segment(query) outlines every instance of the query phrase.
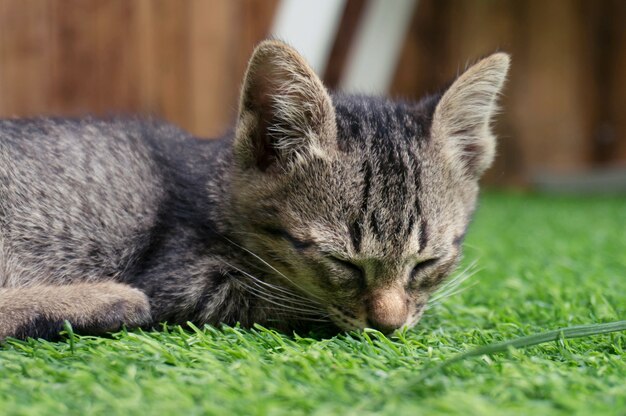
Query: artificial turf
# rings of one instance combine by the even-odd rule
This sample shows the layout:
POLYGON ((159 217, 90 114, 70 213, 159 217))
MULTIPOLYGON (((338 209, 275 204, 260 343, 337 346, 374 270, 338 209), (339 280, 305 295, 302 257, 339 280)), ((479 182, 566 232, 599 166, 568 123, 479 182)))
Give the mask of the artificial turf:
POLYGON ((0 349, 0 414, 40 415, 45 414, 177 414, 457 414, 503 415, 510 414, 626 414, 626 332, 545 343, 526 349, 467 359, 433 371, 437 364, 467 350, 495 342, 567 326, 615 321, 626 318, 626 197, 558 197, 506 194, 485 195, 466 243, 465 265, 477 261, 478 272, 462 285, 467 289, 430 309, 417 328, 388 338, 374 332, 350 333, 326 339, 280 334, 261 328, 249 330, 233 328, 185 330, 173 326, 161 332, 122 332, 110 338, 72 337, 58 343, 30 340, 26 342, 11 341, 0 349))

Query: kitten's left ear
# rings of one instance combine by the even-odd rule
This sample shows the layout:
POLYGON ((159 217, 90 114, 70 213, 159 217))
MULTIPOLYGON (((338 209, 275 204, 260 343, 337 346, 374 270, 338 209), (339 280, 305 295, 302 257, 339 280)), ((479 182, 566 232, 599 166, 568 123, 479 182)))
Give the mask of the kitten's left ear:
POLYGON ((254 168, 264 171, 284 171, 294 164, 307 159, 311 154, 320 154, 336 145, 336 136, 335 113, 330 96, 318 77, 299 53, 283 42, 272 40, 261 42, 255 50, 249 63, 242 89, 239 108, 239 116, 234 147, 236 161, 245 168, 254 168))
POLYGON ((459 166, 470 178, 477 179, 492 164, 495 153, 495 139, 490 128, 490 122, 497 109, 497 97, 501 91, 510 65, 510 56, 505 53, 495 53, 481 60, 472 66, 459 76, 443 95, 436 107, 433 117, 431 132, 433 138, 444 141, 443 146, 452 164, 459 166))

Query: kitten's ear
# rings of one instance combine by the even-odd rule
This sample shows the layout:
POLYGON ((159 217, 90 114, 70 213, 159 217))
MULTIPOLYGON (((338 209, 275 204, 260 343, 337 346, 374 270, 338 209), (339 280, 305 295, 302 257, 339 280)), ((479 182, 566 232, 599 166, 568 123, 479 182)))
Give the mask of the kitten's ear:
POLYGON ((239 116, 234 147, 235 159, 245 168, 257 168, 263 171, 270 169, 284 170, 313 154, 320 154, 330 147, 336 145, 336 135, 335 114, 331 99, 321 81, 305 61, 294 49, 279 41, 272 40, 262 42, 255 50, 248 66, 243 85, 239 108, 239 116))
POLYGON ((467 175, 477 179, 492 164, 495 153, 495 139, 490 128, 490 123, 493 116, 497 111, 497 99, 506 78, 510 63, 510 56, 505 53, 495 53, 479 61, 468 69, 456 79, 443 95, 436 107, 433 118, 431 134, 435 139, 444 141, 443 147, 452 163, 462 168, 467 175))

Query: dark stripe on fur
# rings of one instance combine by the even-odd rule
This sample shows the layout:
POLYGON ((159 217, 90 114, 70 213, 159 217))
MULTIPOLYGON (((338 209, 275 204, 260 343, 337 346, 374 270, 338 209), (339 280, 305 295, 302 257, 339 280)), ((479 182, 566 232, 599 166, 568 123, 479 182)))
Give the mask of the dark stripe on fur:
POLYGON ((369 199, 371 187, 372 168, 367 161, 362 164, 361 170, 363 173, 363 186, 361 199, 360 210, 356 219, 350 227, 350 235, 355 252, 360 252, 363 233, 363 224, 365 223, 364 219, 368 209, 369 199))
POLYGON ((373 211, 370 216, 370 226, 372 230, 374 236, 380 241, 382 237, 377 216, 377 212, 373 211))
POLYGON ((419 236, 419 248, 418 253, 422 253, 426 246, 428 242, 428 228, 426 219, 422 218, 421 223, 420 221, 419 236))
POLYGON ((349 228, 350 236, 355 252, 359 252, 361 247, 362 235, 362 225, 358 219, 353 222, 349 228))
POLYGON ((407 238, 412 234, 414 226, 415 220, 415 215, 416 214, 412 213, 409 215, 408 222, 406 236, 407 238))
POLYGON ((227 281, 230 277, 229 275, 216 271, 209 276, 207 282, 201 290, 201 293, 197 300, 190 318, 198 322, 200 317, 204 316, 208 304, 217 291, 218 287, 227 281))
POLYGON ((370 165, 368 162, 364 162, 362 168, 364 176, 364 183, 362 195, 361 214, 364 215, 367 211, 368 205, 371 186, 371 180, 372 170, 370 165))

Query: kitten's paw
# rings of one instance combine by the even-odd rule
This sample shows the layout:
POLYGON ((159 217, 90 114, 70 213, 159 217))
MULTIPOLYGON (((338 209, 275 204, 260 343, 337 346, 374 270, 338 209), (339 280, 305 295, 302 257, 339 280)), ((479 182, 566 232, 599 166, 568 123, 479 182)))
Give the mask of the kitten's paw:
POLYGON ((101 292, 107 294, 97 302, 96 308, 90 315, 94 318, 92 322, 86 322, 85 330, 89 332, 111 332, 118 331, 124 326, 130 329, 149 325, 152 321, 149 301, 146 295, 142 291, 123 285, 115 283, 108 283, 106 289, 101 292))
POLYGON ((134 328, 150 325, 151 321, 150 305, 147 296, 142 292, 127 285, 113 282, 100 282, 98 283, 81 283, 57 286, 38 286, 0 289, 0 340, 10 337, 22 339, 30 337, 35 338, 56 339, 64 327, 64 322, 69 321, 77 334, 99 334, 118 331, 124 326, 134 328))

